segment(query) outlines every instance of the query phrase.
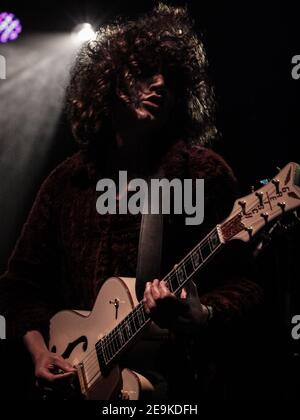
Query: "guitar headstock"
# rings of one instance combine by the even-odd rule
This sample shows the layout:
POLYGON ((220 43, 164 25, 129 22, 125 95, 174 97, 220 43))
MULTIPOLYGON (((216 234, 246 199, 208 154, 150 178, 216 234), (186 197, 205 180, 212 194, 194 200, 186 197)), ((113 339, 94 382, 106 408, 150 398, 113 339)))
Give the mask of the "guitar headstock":
POLYGON ((262 187, 250 194, 237 200, 230 215, 219 227, 219 231, 221 238, 224 242, 234 239, 239 239, 245 241, 251 240, 258 232, 265 227, 272 221, 282 217, 286 213, 300 206, 300 166, 292 161, 284 167, 272 180, 262 187))

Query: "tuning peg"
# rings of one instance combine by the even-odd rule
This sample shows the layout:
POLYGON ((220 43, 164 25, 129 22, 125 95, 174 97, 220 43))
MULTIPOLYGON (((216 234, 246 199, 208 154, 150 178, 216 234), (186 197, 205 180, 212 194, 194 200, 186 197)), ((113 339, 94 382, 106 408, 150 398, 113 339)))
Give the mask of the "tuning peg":
POLYGON ((279 194, 280 192, 280 187, 279 189, 280 182, 279 180, 275 178, 276 179, 274 179, 271 181, 275 187, 276 191, 276 194, 279 194))
POLYGON ((253 231, 253 227, 251 225, 250 227, 246 227, 244 228, 247 233, 249 234, 249 238, 251 239, 253 231))
POLYGON ((264 193, 262 192, 256 192, 255 196, 256 195, 258 197, 259 201, 259 205, 262 206, 263 206, 263 199, 264 193))
POLYGON ((245 211, 246 207, 246 202, 245 200, 241 200, 239 201, 238 202, 238 203, 241 207, 243 214, 246 214, 246 209, 245 211))
POLYGON ((267 224, 269 216, 270 215, 266 212, 261 213, 260 215, 264 220, 266 224, 267 224))
POLYGON ((283 213, 284 213, 286 205, 287 204, 283 201, 284 202, 280 202, 276 205, 278 205, 278 207, 280 207, 283 213))

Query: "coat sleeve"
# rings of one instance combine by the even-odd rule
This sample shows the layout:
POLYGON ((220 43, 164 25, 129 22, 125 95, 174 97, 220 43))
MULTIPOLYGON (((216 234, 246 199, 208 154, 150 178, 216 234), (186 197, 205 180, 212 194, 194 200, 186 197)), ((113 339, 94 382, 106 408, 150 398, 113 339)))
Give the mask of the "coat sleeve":
POLYGON ((51 174, 41 186, 27 220, 23 227, 21 235, 9 260, 7 270, 0 279, 0 298, 1 312, 6 317, 8 336, 17 338, 23 336, 28 330, 39 330, 47 340, 49 323, 49 318, 59 304, 59 271, 58 224, 55 216, 56 198, 56 186, 58 182, 56 175, 51 174))

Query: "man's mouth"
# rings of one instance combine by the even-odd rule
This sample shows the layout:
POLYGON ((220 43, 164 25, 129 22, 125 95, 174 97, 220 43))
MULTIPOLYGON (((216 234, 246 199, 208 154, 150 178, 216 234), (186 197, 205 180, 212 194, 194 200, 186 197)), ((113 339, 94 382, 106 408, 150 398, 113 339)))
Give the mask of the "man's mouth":
POLYGON ((141 98, 141 101, 144 106, 148 108, 157 109, 161 107, 163 102, 163 97, 160 95, 148 95, 150 96, 145 96, 141 98))

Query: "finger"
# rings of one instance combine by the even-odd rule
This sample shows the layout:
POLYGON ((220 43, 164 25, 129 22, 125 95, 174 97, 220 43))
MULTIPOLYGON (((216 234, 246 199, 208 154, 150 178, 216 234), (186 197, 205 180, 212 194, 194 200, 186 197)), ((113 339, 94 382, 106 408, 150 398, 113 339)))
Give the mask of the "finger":
POLYGON ((73 378, 74 376, 74 372, 65 372, 67 373, 63 373, 54 375, 54 381, 61 381, 73 378))
POLYGON ((156 304, 153 298, 151 288, 151 283, 149 282, 147 282, 144 294, 144 298, 143 301, 146 312, 149 314, 151 309, 155 307, 156 305, 156 304))
POLYGON ((49 382, 53 382, 57 380, 61 380, 73 377, 75 373, 71 372, 64 373, 58 374, 54 374, 50 372, 49 371, 48 369, 44 368, 43 368, 38 371, 36 377, 37 375, 38 382, 45 380, 45 381, 49 382))
POLYGON ((175 297, 176 296, 172 293, 170 291, 165 281, 162 280, 159 284, 159 289, 161 298, 171 297, 175 297))
POLYGON ((156 296, 159 291, 158 292, 159 281, 160 280, 156 279, 152 282, 147 282, 146 285, 144 295, 145 298, 152 297, 153 299, 155 295, 156 296))
POLYGON ((161 297, 160 294, 159 285, 160 283, 158 279, 156 279, 152 282, 151 287, 151 293, 154 300, 156 300, 160 298, 161 297))
POLYGON ((145 286, 144 297, 145 302, 152 293, 151 292, 151 282, 147 282, 145 286))
POLYGON ((66 372, 71 372, 75 373, 76 371, 76 369, 72 367, 72 365, 63 359, 61 358, 57 358, 56 360, 55 358, 54 365, 58 367, 66 372))
POLYGON ((181 291, 180 299, 181 298, 182 299, 186 299, 187 297, 187 292, 185 288, 184 287, 181 291))

